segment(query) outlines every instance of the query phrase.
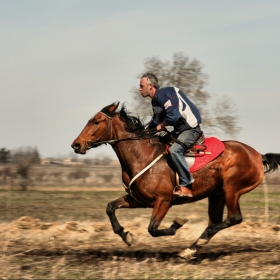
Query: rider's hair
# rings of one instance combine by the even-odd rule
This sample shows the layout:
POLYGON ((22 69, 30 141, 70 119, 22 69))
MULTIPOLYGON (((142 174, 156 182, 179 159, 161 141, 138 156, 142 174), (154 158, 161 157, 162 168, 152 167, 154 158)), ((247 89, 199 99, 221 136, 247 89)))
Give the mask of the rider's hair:
POLYGON ((147 78, 147 82, 151 84, 156 88, 159 87, 158 80, 155 74, 151 73, 152 72, 148 72, 144 74, 143 74, 141 78, 141 79, 143 78, 147 78))

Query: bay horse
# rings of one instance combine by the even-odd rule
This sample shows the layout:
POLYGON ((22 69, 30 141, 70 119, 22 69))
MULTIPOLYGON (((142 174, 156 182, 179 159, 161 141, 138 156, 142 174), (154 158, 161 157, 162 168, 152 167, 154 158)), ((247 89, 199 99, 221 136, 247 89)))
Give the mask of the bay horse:
POLYGON ((131 232, 125 232, 116 217, 115 210, 122 208, 141 208, 146 207, 153 208, 148 230, 153 237, 172 235, 188 220, 176 218, 171 226, 165 229, 158 229, 161 223, 171 206, 194 202, 208 197, 208 210, 209 220, 208 225, 200 237, 188 248, 178 253, 179 257, 186 259, 196 258, 200 250, 217 232, 243 222, 239 202, 240 196, 256 188, 262 181, 266 172, 274 172, 280 164, 280 154, 269 153, 262 155, 248 145, 235 141, 223 141, 225 149, 218 157, 199 170, 191 174, 195 180, 192 186, 193 197, 173 197, 173 190, 176 184, 176 174, 169 163, 168 158, 165 154, 166 146, 156 138, 146 137, 144 133, 145 127, 139 118, 129 115, 124 105, 118 111, 119 101, 105 107, 91 118, 71 146, 77 154, 86 154, 87 150, 97 147, 103 144, 110 144, 115 152, 121 164, 122 179, 128 194, 108 203, 106 210, 114 232, 120 236, 127 245, 131 245, 133 241, 131 232), (227 211, 227 217, 223 222, 223 212, 226 205, 227 211))

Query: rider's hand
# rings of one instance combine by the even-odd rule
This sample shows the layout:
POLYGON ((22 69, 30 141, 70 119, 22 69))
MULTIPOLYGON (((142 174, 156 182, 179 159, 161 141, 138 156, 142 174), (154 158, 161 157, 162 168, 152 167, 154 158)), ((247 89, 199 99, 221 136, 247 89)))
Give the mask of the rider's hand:
POLYGON ((163 128, 162 124, 158 124, 160 125, 157 125, 156 129, 157 127, 157 131, 161 131, 163 128))
POLYGON ((157 131, 160 131, 164 129, 164 127, 168 124, 165 122, 162 123, 157 125, 157 131))

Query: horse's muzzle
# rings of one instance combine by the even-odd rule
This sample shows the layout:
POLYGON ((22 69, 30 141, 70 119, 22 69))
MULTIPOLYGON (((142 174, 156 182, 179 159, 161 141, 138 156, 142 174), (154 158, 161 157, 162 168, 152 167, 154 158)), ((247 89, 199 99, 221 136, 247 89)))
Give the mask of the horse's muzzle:
POLYGON ((82 148, 81 144, 77 143, 78 142, 73 142, 71 146, 74 150, 75 153, 80 154, 86 154, 86 149, 82 149, 82 148))

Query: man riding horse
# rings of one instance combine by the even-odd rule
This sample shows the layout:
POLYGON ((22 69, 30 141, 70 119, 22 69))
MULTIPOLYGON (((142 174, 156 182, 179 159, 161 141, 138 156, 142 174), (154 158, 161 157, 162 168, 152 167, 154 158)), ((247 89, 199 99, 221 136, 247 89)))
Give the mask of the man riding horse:
POLYGON ((152 99, 151 102, 153 109, 153 116, 148 128, 149 129, 156 128, 158 132, 167 126, 173 126, 174 129, 172 135, 179 140, 178 142, 174 142, 169 151, 171 163, 179 176, 179 185, 175 187, 173 194, 175 196, 180 196, 193 197, 191 187, 194 180, 190 172, 184 156, 185 149, 194 145, 201 132, 200 126, 201 122, 201 118, 199 110, 181 90, 175 87, 167 87, 161 88, 158 84, 158 78, 152 73, 147 73, 141 76, 139 91, 144 98, 148 96, 152 99), (186 145, 178 143, 180 141, 186 145))

